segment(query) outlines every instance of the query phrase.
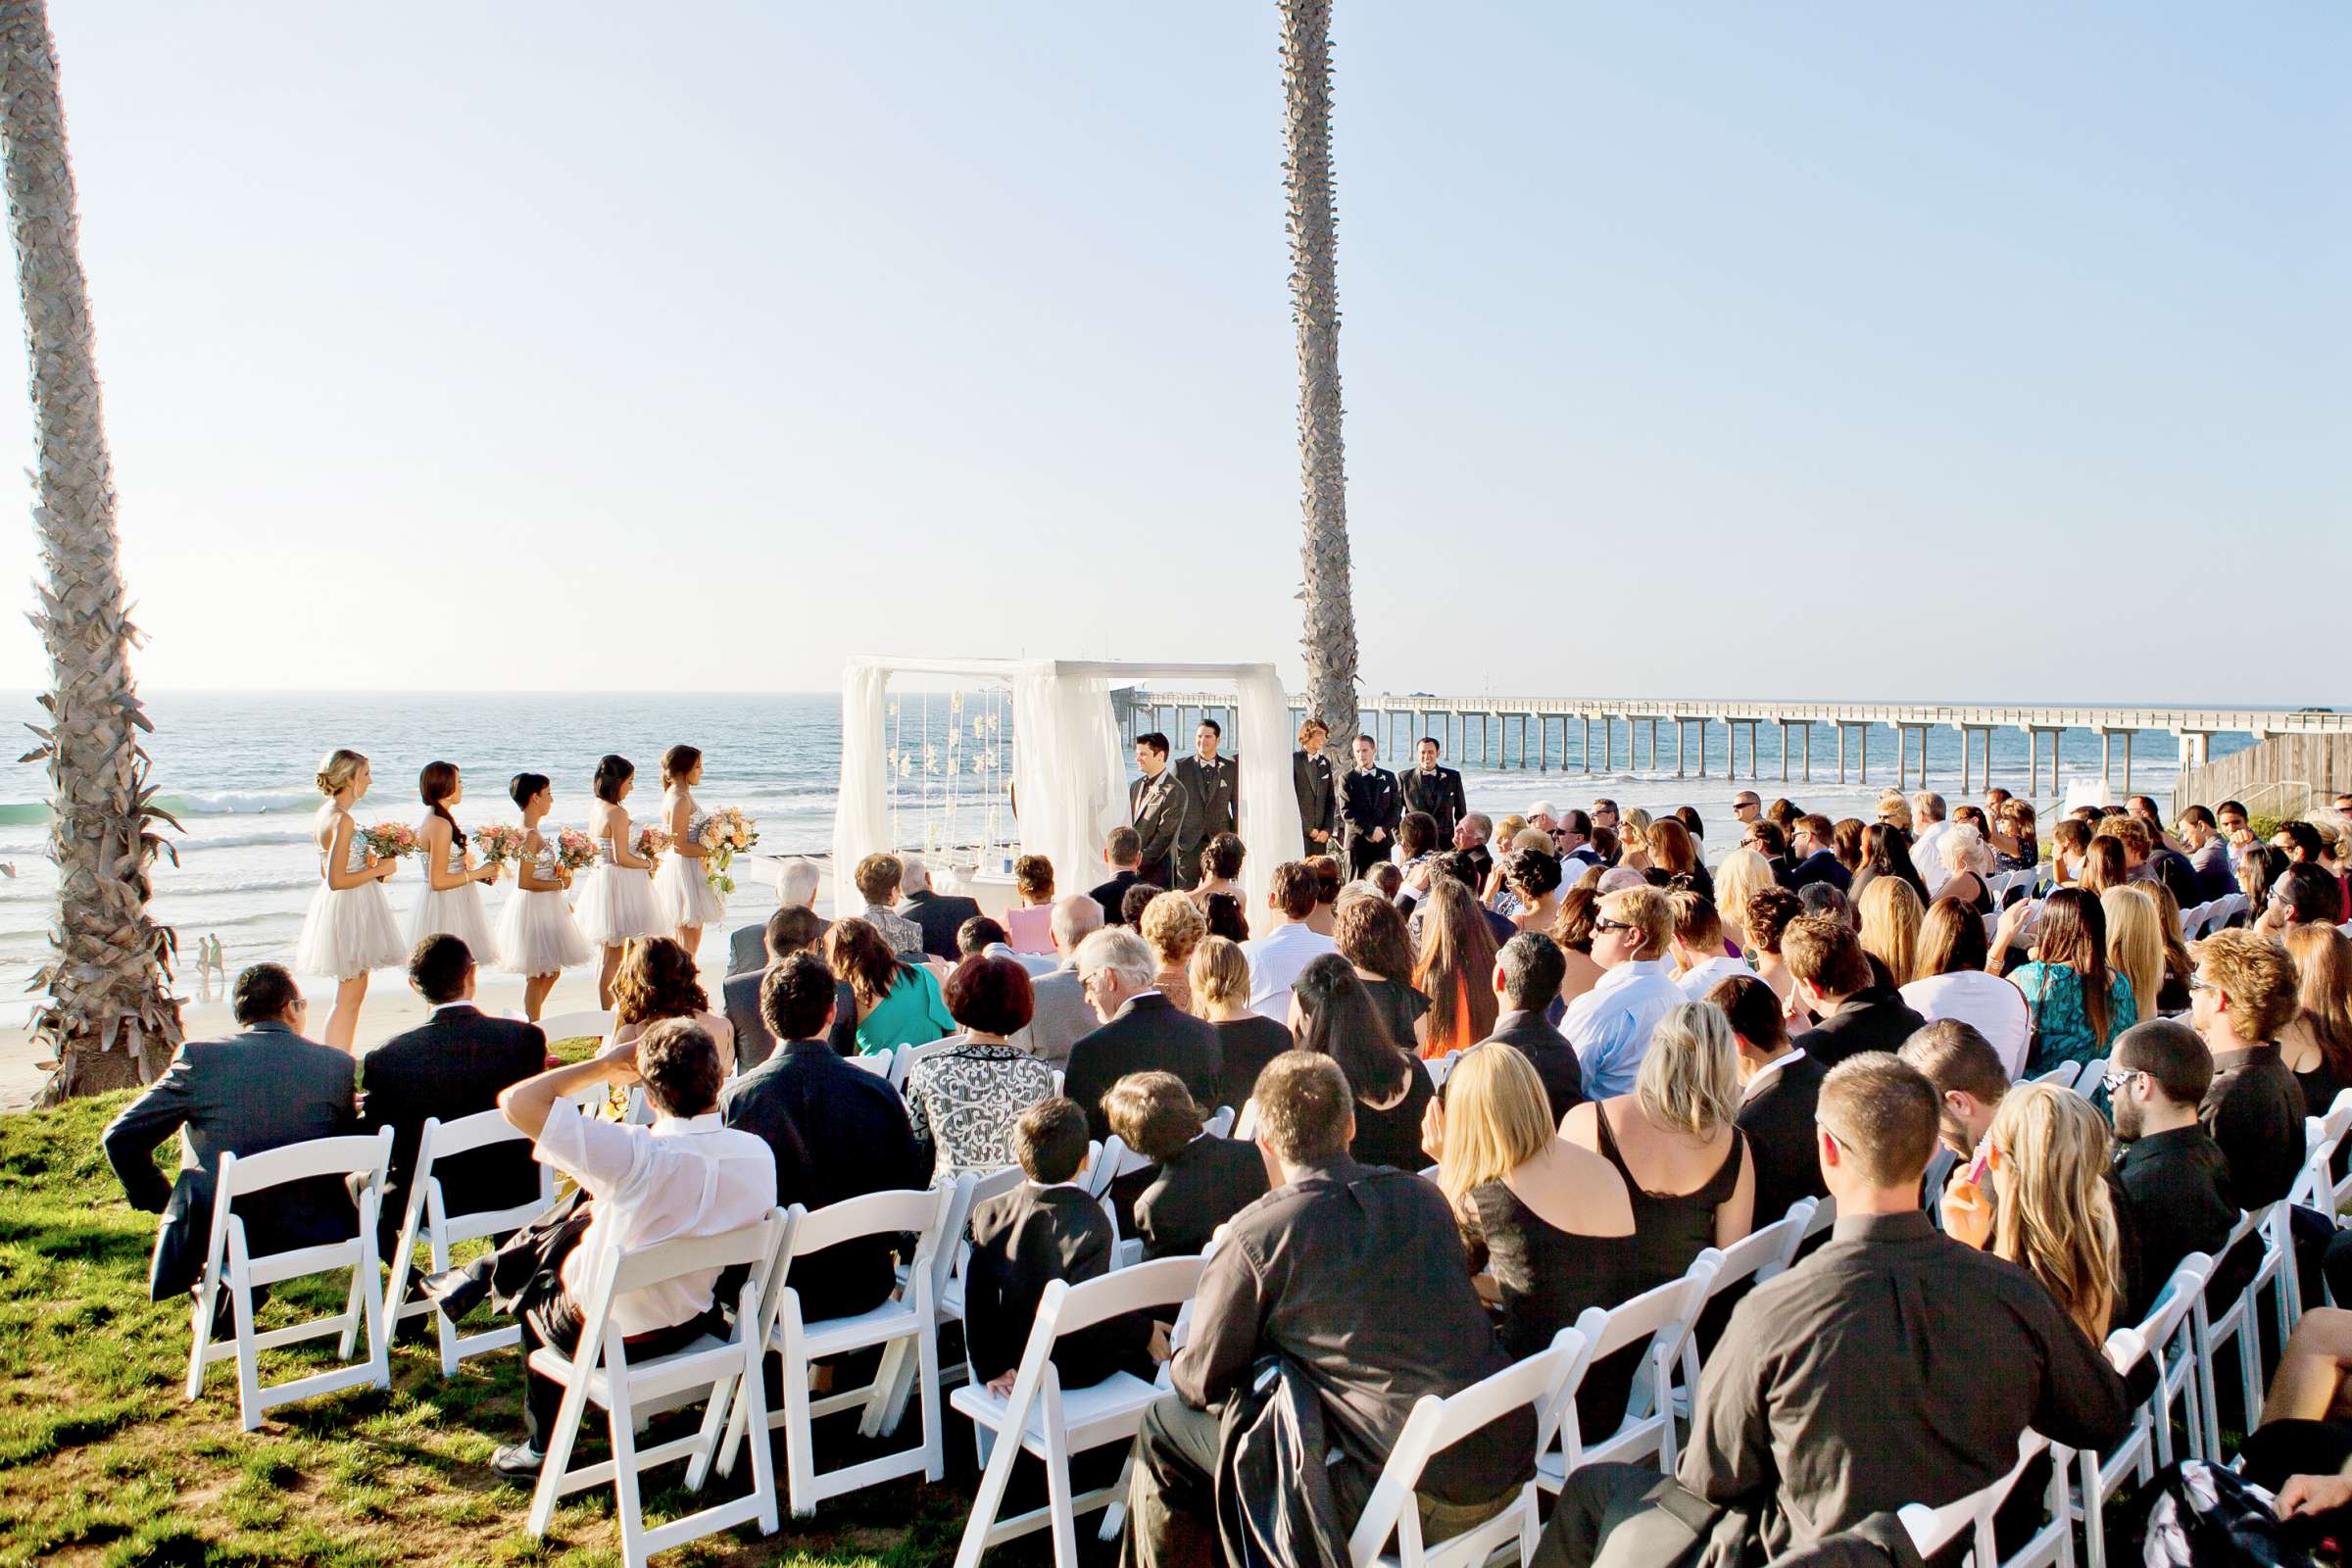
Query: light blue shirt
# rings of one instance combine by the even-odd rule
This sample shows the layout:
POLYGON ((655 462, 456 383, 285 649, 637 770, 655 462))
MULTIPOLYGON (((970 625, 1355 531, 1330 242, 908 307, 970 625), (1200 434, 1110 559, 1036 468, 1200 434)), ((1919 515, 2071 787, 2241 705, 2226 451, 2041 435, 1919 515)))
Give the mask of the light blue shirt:
POLYGON ((1002 943, 991 943, 983 951, 983 956, 1007 958, 1018 964, 1033 980, 1054 973, 1060 965, 1060 958, 1054 955, 1037 955, 1020 953, 1002 943))
POLYGON ((1666 1010, 1689 1000, 1667 974, 1664 960, 1636 960, 1611 968, 1592 990, 1569 1005, 1561 1027, 1580 1059, 1586 1096, 1595 1102, 1632 1093, 1653 1029, 1666 1010))

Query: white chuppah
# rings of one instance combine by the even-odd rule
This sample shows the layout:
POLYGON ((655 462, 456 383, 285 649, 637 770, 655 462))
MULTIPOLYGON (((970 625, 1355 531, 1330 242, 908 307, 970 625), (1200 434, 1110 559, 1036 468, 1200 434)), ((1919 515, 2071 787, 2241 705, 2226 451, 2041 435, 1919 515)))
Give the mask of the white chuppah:
MULTIPOLYGON (((1045 854, 1054 866, 1056 894, 1082 893, 1109 876, 1101 857, 1107 832, 1129 820, 1127 788, 1135 772, 1132 754, 1123 747, 1109 696, 1114 685, 1179 684, 1187 690, 1232 689, 1239 732, 1225 738, 1240 766, 1238 830, 1249 850, 1244 875, 1253 924, 1266 905, 1274 865, 1297 856, 1301 836, 1291 766, 1294 746, 1288 699, 1271 663, 1137 663, 1064 661, 969 661, 865 656, 851 660, 844 674, 840 781, 833 841, 833 906, 846 911, 863 907, 851 877, 864 855, 893 850, 887 792, 886 689, 893 674, 967 677, 1006 683, 1012 692, 1016 838, 1023 853, 1045 854)), ((1171 762, 1189 750, 1190 736, 1172 737, 1171 762)))

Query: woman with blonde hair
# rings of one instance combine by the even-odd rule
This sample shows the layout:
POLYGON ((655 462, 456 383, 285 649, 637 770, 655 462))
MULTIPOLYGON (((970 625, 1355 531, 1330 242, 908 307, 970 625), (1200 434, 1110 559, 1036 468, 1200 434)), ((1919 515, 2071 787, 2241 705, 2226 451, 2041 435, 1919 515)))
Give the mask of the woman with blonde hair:
POLYGON ((2137 1018, 2155 1018, 2164 970, 2164 954, 2157 904, 2141 885, 2128 884, 2106 890, 2099 900, 2106 926, 2107 956, 2110 969, 2129 984, 2137 1018))
POLYGON ((2163 974, 2156 1001, 2157 1012, 2168 1015, 2185 1011, 2191 1006, 2190 982, 2196 966, 2181 934, 2181 909, 2170 888, 2161 878, 2132 885, 2151 897, 2158 909, 2157 929, 2164 951, 2163 974))
POLYGON ((1273 1057, 1293 1049, 1295 1042, 1286 1022, 1261 1015, 1250 1005, 1250 973, 1249 960, 1239 944, 1222 936, 1205 936, 1194 951, 1187 970, 1194 1013, 1211 1023, 1217 1034, 1222 1063, 1219 1085, 1219 1103, 1239 1109, 1251 1096, 1259 1072, 1273 1057))
POLYGON ((1886 968, 1888 984, 1899 989, 1915 977, 1919 937, 1926 909, 1908 882, 1890 874, 1873 878, 1863 891, 1856 907, 1860 944, 1865 953, 1876 958, 1886 968))
POLYGON ((1962 1178, 1945 1190, 1943 1209, 1947 1234, 2026 1268, 2095 1347, 2102 1344, 2122 1303, 2119 1227, 2108 1179, 2113 1145, 2106 1119, 2083 1096, 2049 1085, 2028 1083, 2015 1086, 2000 1101, 1989 1127, 1987 1164, 2000 1197, 1995 1210, 1977 1184, 1962 1178))
POLYGON ((1876 816, 1878 823, 1890 823, 1901 828, 1907 840, 1914 834, 1914 822, 1910 803, 1900 790, 1889 789, 1882 792, 1877 808, 1876 816))
POLYGON ((1162 892, 1147 903, 1137 928, 1152 951, 1158 968, 1152 983, 1179 1010, 1192 1011, 1192 1002, 1186 966, 1206 932, 1205 916, 1187 892, 1162 892))
POLYGON ((1956 898, 1982 915, 1994 912, 1992 898, 1984 878, 1995 863, 1993 855, 1976 826, 1956 821, 1949 824, 1933 849, 1948 875, 1936 892, 1936 898, 1956 898))
POLYGON ((1418 1045, 1423 1056, 1434 1057, 1477 1044, 1491 1034, 1498 1008, 1492 984, 1497 944, 1467 888, 1451 877, 1439 877, 1424 904, 1421 943, 1411 984, 1431 1002, 1428 1026, 1418 1045))
POLYGON ((1646 872, 1652 865, 1649 841, 1649 833, 1653 823, 1650 813, 1639 808, 1632 808, 1621 812, 1619 829, 1620 853, 1619 864, 1646 872))
POLYGON ((1491 1276, 1499 1301, 1500 1335, 1507 1353, 1516 1358, 1537 1353, 1589 1306, 1611 1306, 1633 1295, 1634 1212, 1624 1180, 1604 1157, 1567 1142, 1552 1123, 1542 1079, 1522 1053, 1507 1044, 1488 1041, 1464 1054, 1454 1065, 1443 1102, 1433 1099, 1424 1110, 1423 1149, 1438 1164, 1438 1184, 1454 1213, 1475 1271, 1491 1276))
POLYGON ((2352 1087, 2352 941, 2333 926, 2309 922, 2290 927, 2284 942, 2298 977, 2298 1010, 2278 1041, 2283 1061, 2302 1086, 2308 1114, 2324 1115, 2343 1088, 2352 1087))
POLYGON ((297 940, 293 966, 298 972, 328 977, 337 981, 336 999, 325 1027, 323 1043, 350 1053, 371 969, 403 964, 408 953, 381 883, 397 870, 398 858, 379 858, 369 850, 352 814, 352 807, 367 794, 372 779, 368 759, 355 751, 339 748, 321 759, 315 781, 324 800, 313 821, 321 877, 297 940))
POLYGON ((1743 953, 1752 945, 1747 934, 1743 916, 1749 900, 1754 894, 1780 885, 1768 858, 1755 850, 1743 847, 1733 851, 1715 870, 1715 881, 1720 895, 1716 902, 1726 936, 1743 953))

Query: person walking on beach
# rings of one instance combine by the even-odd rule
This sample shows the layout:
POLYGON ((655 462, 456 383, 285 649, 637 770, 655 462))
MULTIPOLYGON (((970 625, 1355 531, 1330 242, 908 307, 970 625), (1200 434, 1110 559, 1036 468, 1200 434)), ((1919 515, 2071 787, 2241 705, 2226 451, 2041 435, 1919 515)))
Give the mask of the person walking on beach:
POLYGON ((498 865, 474 866, 465 834, 448 808, 464 800, 461 770, 453 763, 435 760, 419 771, 419 796, 428 812, 418 828, 418 840, 427 886, 411 917, 408 941, 410 952, 436 935, 456 935, 480 961, 493 961, 496 952, 479 886, 498 879, 498 865))
POLYGON ((634 764, 615 755, 606 755, 599 761, 592 784, 597 803, 591 813, 589 832, 598 847, 598 861, 575 911, 580 933, 588 943, 603 950, 598 990, 599 1008, 611 1008, 613 978, 619 966, 623 946, 632 939, 662 934, 653 889, 653 864, 633 852, 630 818, 622 803, 633 788, 634 764))
POLYGON ((547 776, 525 771, 512 779, 509 793, 522 812, 524 836, 516 866, 516 889, 504 909, 497 932, 498 951, 505 968, 525 978, 524 1008, 526 1018, 535 1024, 563 969, 588 961, 592 951, 575 922, 564 896, 572 881, 572 872, 563 866, 558 842, 544 833, 541 826, 553 804, 552 784, 547 776))
POLYGON ((703 775, 703 755, 699 748, 681 744, 670 746, 662 759, 662 774, 664 785, 662 827, 669 851, 654 878, 655 902, 660 918, 674 931, 675 938, 691 958, 697 955, 704 926, 725 915, 724 898, 709 885, 705 862, 708 853, 698 839, 709 823, 709 815, 699 809, 690 791, 703 775))
POLYGON ((372 778, 367 757, 349 749, 336 749, 322 760, 315 779, 325 800, 315 817, 314 839, 320 856, 321 884, 314 895, 295 948, 295 968, 301 972, 333 977, 337 983, 336 1001, 328 1018, 324 1044, 346 1052, 351 1051, 370 970, 402 964, 406 952, 382 883, 397 870, 397 859, 380 859, 368 850, 350 809, 368 791, 372 778))

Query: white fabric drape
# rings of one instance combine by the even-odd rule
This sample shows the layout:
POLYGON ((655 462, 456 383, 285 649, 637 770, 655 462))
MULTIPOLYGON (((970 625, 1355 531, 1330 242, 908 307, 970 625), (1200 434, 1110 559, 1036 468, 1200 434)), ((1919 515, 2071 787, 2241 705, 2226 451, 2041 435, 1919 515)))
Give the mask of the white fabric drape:
POLYGON ((863 902, 851 879, 857 863, 863 856, 892 848, 885 792, 885 692, 891 668, 878 660, 852 660, 844 674, 839 781, 832 852, 833 908, 836 915, 862 909, 863 902))
POLYGON ((1101 857, 1106 833, 1126 819, 1126 801, 1117 728, 1104 678, 1065 675, 1049 665, 1019 672, 1013 679, 1014 756, 1017 836, 1024 853, 1045 854, 1054 866, 1056 895, 1081 894, 1109 875, 1101 857))
POLYGON ((1239 734, 1234 740, 1240 760, 1240 834, 1248 851, 1243 878, 1249 897, 1247 915, 1254 929, 1263 927, 1275 865, 1298 857, 1302 835, 1292 770, 1293 739, 1287 698, 1271 665, 1246 666, 1236 677, 1239 734))

